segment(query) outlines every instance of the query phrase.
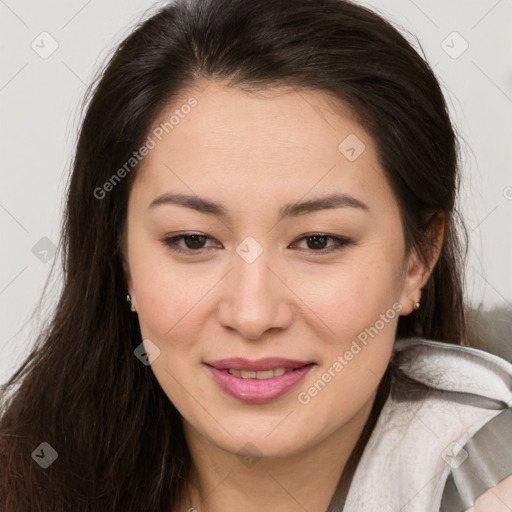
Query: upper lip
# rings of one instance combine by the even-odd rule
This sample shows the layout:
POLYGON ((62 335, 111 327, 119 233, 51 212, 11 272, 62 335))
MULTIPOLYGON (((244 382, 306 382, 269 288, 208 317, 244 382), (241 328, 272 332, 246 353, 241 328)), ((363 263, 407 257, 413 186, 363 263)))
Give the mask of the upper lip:
POLYGON ((252 361, 244 358, 228 358, 205 363, 207 364, 221 370, 230 370, 228 369, 242 370, 263 371, 278 368, 299 368, 311 364, 311 361, 305 361, 293 360, 276 357, 271 357, 269 358, 264 358, 252 361))

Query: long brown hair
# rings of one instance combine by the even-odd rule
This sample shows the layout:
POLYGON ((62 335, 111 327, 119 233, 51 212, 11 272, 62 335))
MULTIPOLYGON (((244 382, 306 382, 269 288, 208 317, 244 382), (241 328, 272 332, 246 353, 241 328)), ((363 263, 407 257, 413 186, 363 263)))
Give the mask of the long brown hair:
MULTIPOLYGON (((442 91, 429 65, 397 29, 370 10, 344 0, 181 0, 167 5, 138 25, 116 50, 87 97, 87 105, 79 135, 68 188, 61 240, 63 276, 62 292, 48 327, 40 332, 33 350, 18 370, 2 388, 0 428, 0 501, 5 511, 171 511, 179 501, 192 466, 178 411, 165 395, 149 367, 140 363, 132 351, 142 342, 137 317, 129 312, 122 262, 121 240, 125 224, 128 196, 136 168, 101 199, 96 193, 143 143, 157 115, 178 93, 202 80, 225 80, 235 87, 260 88, 283 86, 302 87, 331 93, 345 104, 375 140, 380 161, 399 203, 407 249, 416 246, 427 259, 432 241, 430 222, 438 211, 446 215, 445 234, 440 257, 422 294, 422 309, 399 320, 397 336, 418 335, 455 344, 466 340, 461 272, 464 254, 460 250, 455 203, 458 181, 458 146, 442 91), (57 451, 58 459, 45 470, 37 465, 31 454, 44 441, 57 451)), ((344 476, 351 475, 390 385, 387 373, 381 384, 376 405, 344 476)))

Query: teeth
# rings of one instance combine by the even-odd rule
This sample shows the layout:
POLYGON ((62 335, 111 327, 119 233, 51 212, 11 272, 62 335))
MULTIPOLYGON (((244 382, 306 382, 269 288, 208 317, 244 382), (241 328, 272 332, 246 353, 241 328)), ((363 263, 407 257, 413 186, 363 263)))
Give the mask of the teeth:
POLYGON ((262 380, 280 376, 288 371, 292 371, 294 369, 277 368, 264 371, 247 371, 243 370, 229 369, 228 372, 232 375, 246 379, 257 379, 262 380))
POLYGON ((274 375, 274 371, 272 369, 265 371, 259 371, 254 373, 256 373, 255 377, 258 379, 265 379, 272 378, 274 375))

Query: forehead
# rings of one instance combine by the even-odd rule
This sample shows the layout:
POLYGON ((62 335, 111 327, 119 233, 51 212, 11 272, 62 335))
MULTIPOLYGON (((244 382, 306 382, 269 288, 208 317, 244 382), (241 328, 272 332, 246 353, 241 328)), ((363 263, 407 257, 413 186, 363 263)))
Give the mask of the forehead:
POLYGON ((338 192, 379 196, 381 201, 394 202, 391 192, 379 163, 373 140, 363 127, 356 122, 342 103, 324 92, 301 89, 279 88, 263 91, 250 92, 218 83, 209 84, 184 90, 157 117, 148 134, 154 145, 137 172, 137 179, 150 196, 162 193, 167 188, 207 195, 213 190, 231 199, 266 196, 281 200, 302 197, 310 191, 316 194, 332 192, 335 187, 338 192))

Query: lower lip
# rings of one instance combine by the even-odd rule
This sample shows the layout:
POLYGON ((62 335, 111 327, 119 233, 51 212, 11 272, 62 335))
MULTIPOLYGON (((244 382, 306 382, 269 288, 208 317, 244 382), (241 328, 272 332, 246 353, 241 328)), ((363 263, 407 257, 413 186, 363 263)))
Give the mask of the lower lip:
POLYGON ((277 399, 289 391, 301 381, 314 365, 310 364, 279 376, 266 379, 244 379, 230 374, 229 372, 207 365, 215 380, 222 390, 229 395, 241 401, 252 403, 265 403, 277 399))

